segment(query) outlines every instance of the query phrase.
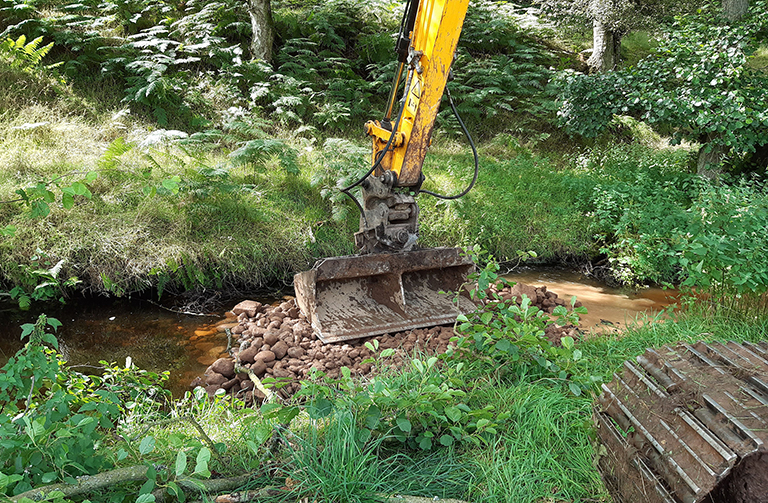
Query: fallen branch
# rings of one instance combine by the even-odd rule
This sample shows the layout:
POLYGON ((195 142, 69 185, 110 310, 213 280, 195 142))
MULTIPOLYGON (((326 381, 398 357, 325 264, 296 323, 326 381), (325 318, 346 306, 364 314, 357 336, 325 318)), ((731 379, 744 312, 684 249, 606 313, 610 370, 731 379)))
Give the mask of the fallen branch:
MULTIPOLYGON (((184 479, 177 479, 176 482, 186 493, 198 493, 202 492, 211 493, 221 493, 227 491, 234 491, 246 485, 251 478, 253 474, 244 474, 235 477, 193 481, 184 479)), ((170 498, 165 488, 159 488, 152 493, 155 497, 156 503, 162 503, 170 498)), ((275 487, 267 486, 258 491, 264 495, 275 495, 278 491, 275 487)))
POLYGON ((255 373, 250 369, 241 365, 238 358, 235 362, 235 369, 234 369, 236 373, 247 373, 250 379, 258 390, 265 395, 265 403, 269 402, 277 395, 272 392, 266 388, 255 373))
POLYGON ((37 501, 45 500, 46 495, 54 491, 62 491, 64 498, 66 498, 89 493, 110 487, 116 484, 129 481, 137 481, 146 480, 146 475, 148 467, 145 465, 137 465, 129 467, 121 468, 105 472, 90 476, 82 476, 77 478, 77 484, 72 484, 60 483, 44 486, 30 490, 10 498, 13 503, 17 503, 24 498, 28 498, 37 501))
POLYGON ((274 487, 268 486, 257 490, 252 490, 219 495, 214 499, 214 503, 244 503, 278 495, 284 492, 274 487))

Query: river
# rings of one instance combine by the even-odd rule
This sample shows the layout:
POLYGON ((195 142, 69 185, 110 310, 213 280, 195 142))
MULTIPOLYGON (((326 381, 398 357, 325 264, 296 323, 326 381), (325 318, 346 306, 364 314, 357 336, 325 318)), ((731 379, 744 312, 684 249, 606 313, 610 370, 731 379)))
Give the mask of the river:
MULTIPOLYGON (((97 366, 100 360, 124 364, 129 356, 137 367, 154 372, 170 371, 169 388, 177 398, 190 388, 190 383, 204 372, 207 366, 226 351, 227 337, 216 325, 225 319, 225 310, 236 305, 237 299, 210 318, 178 314, 149 301, 135 298, 129 299, 90 298, 69 300, 63 305, 34 306, 31 311, 20 311, 8 302, 0 303, 0 366, 24 344, 20 339, 22 323, 33 323, 43 309, 48 316, 57 318, 63 324, 57 334, 61 353, 71 366, 83 366, 82 371, 91 370, 86 366, 97 366)), ((507 276, 512 280, 536 286, 546 285, 548 289, 567 299, 574 294, 590 312, 582 318, 582 328, 591 332, 617 331, 628 324, 656 314, 673 300, 668 291, 652 288, 642 289, 635 292, 611 288, 571 271, 548 268, 544 269, 523 269, 507 276)))

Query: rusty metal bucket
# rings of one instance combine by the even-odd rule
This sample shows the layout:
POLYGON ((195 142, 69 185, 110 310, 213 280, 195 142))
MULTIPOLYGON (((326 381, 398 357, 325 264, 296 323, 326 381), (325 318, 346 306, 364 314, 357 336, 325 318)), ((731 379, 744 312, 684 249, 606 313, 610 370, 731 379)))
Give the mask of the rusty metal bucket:
POLYGON ((464 292, 456 301, 454 292, 460 291, 475 264, 456 248, 434 248, 414 251, 328 258, 318 261, 313 268, 295 275, 294 284, 297 302, 318 336, 325 343, 329 343, 455 322, 457 314, 471 312, 476 307, 464 292))

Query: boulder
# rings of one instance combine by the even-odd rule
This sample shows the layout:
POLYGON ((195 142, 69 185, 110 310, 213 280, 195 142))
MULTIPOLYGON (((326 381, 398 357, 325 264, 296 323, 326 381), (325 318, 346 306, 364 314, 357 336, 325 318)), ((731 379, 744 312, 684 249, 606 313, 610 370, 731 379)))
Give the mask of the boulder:
POLYGON ((257 354, 260 352, 260 346, 252 345, 239 353, 238 357, 242 363, 253 363, 257 354))
POLYGON ((219 386, 229 380, 228 378, 221 374, 213 371, 210 371, 205 373, 205 382, 207 386, 219 386))
POLYGON ((257 313, 261 312, 263 306, 260 302, 249 300, 245 300, 236 305, 231 311, 237 316, 241 314, 245 313, 247 317, 252 318, 256 317, 257 313))
POLYGON ((275 360, 276 357, 274 352, 270 351, 262 351, 257 354, 255 358, 256 360, 260 360, 265 363, 269 363, 275 360))
POLYGON ((262 361, 257 359, 254 363, 250 365, 250 369, 256 376, 261 377, 265 372, 267 368, 267 365, 262 361))
POLYGON ((289 348, 288 344, 283 340, 277 342, 274 346, 272 346, 271 350, 274 354, 274 357, 279 360, 283 358, 286 354, 289 348))
POLYGON ((518 302, 522 301, 522 294, 526 295, 532 302, 536 302, 537 298, 537 294, 536 289, 532 286, 522 283, 517 283, 510 289, 510 295, 514 296, 518 298, 518 302))
POLYGON ((233 360, 229 358, 219 358, 210 367, 213 371, 223 375, 229 378, 234 377, 235 374, 234 369, 235 364, 233 360))

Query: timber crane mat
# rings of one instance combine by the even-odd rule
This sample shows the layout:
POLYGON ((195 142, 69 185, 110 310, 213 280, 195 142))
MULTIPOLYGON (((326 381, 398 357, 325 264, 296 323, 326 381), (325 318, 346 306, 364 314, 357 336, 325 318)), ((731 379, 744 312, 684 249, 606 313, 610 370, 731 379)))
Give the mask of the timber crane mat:
POLYGON ((768 503, 768 343, 698 343, 648 350, 634 362, 626 361, 621 375, 616 374, 610 385, 603 385, 595 412, 598 437, 602 444, 597 450, 597 466, 606 485, 615 501, 653 503, 768 503))

